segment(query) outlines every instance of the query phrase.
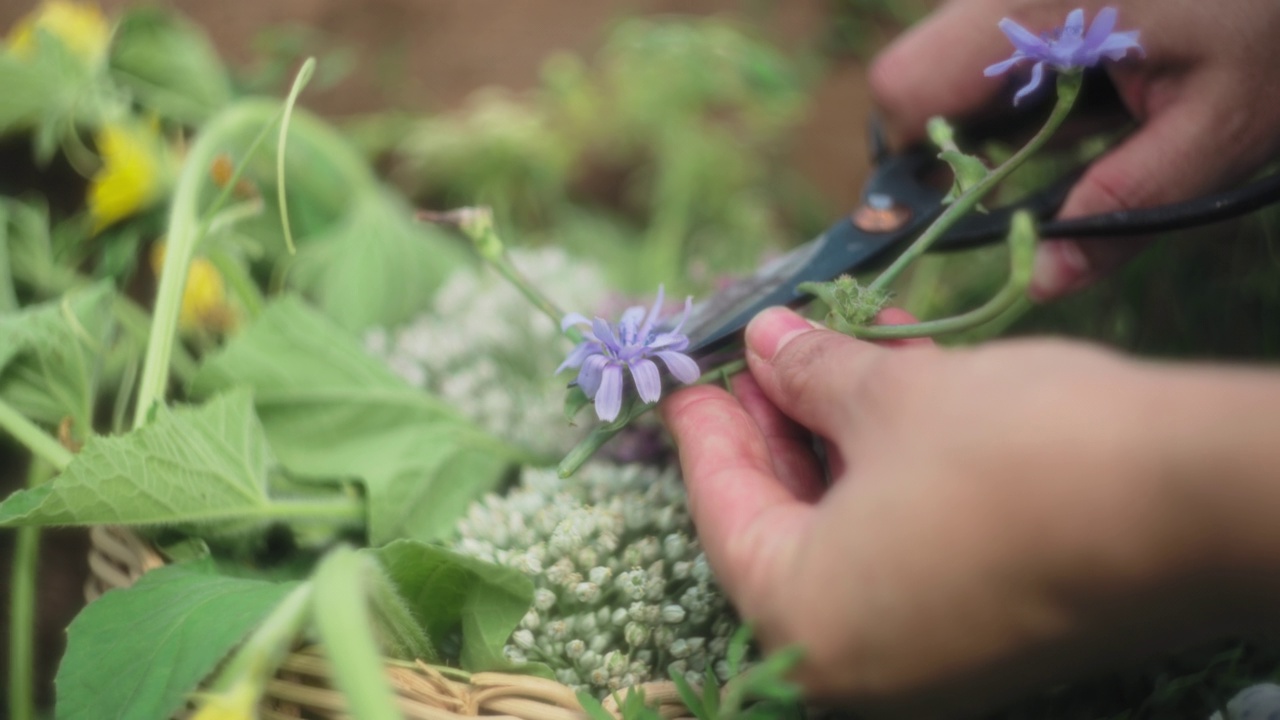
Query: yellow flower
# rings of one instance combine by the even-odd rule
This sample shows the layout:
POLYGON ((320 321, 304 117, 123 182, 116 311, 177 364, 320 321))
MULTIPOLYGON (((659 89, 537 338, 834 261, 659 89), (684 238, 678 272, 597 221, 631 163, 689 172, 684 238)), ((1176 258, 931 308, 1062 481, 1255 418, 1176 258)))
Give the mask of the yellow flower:
POLYGON ((151 125, 133 124, 108 124, 97 133, 95 141, 103 164, 91 179, 88 191, 88 208, 93 221, 93 233, 97 234, 107 227, 148 207, 161 195, 163 146, 157 130, 151 125))
MULTIPOLYGON (((224 279, 213 263, 203 257, 195 257, 189 267, 179 315, 179 327, 182 332, 203 331, 221 334, 234 329, 238 318, 235 310, 229 301, 224 279)), ((152 247, 150 261, 154 273, 159 276, 164 263, 166 248, 164 242, 157 242, 152 247)))
POLYGON ((253 682, 238 682, 231 689, 217 693, 196 695, 200 706, 195 714, 191 716, 191 720, 256 720, 259 716, 257 709, 260 693, 253 682))
POLYGON ((95 66, 105 58, 110 41, 111 28, 101 9, 95 4, 73 2, 69 0, 46 0, 40 6, 17 22, 10 33, 8 44, 11 51, 20 57, 29 58, 35 53, 38 31, 47 32, 58 40, 73 54, 90 66, 95 66))

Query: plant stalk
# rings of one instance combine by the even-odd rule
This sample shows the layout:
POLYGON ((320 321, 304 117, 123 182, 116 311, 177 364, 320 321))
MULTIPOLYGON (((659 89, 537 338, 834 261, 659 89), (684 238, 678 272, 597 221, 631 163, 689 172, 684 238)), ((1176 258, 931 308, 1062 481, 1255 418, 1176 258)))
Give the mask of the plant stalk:
POLYGON ((58 441, 4 400, 0 398, 0 428, 11 435, 40 459, 47 462, 58 471, 65 469, 73 459, 73 454, 58 441))
POLYGON ((956 222, 975 208, 978 202, 1042 147, 1065 120, 1079 94, 1083 76, 1080 72, 1059 74, 1057 81, 1058 99, 1046 123, 1029 142, 1002 164, 988 173, 981 181, 962 194, 887 268, 867 287, 872 291, 882 291, 912 263, 927 251, 956 222))

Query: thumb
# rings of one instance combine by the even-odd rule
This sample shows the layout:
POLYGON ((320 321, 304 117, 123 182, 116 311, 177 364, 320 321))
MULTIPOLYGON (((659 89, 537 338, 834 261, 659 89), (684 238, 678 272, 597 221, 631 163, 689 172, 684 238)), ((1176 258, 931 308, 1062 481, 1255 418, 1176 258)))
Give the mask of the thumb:
MULTIPOLYGON (((1189 91, 1179 100, 1155 115, 1130 138, 1095 162, 1071 191, 1059 216, 1069 218, 1147 207, 1185 200, 1233 181, 1249 162, 1240 157, 1240 139, 1223 130, 1223 120, 1215 109, 1220 104, 1204 100, 1207 93, 1200 93, 1200 100, 1188 101, 1197 94, 1189 91)), ((1111 272, 1138 253, 1147 244, 1140 239, 1101 239, 1065 240, 1044 242, 1038 250, 1030 294, 1037 300, 1051 299, 1076 290, 1111 272)))
POLYGON ((787 308, 772 308, 757 315, 747 327, 745 337, 748 364, 758 384, 770 401, 787 416, 821 436, 832 438, 851 425, 856 394, 874 372, 878 359, 889 351, 869 343, 817 326, 787 308))

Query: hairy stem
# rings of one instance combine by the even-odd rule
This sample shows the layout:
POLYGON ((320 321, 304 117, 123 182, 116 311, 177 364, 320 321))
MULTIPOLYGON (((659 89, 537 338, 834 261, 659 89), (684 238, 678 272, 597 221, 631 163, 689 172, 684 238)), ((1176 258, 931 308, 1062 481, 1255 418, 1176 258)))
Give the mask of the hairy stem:
MULTIPOLYGON (((36 608, 40 527, 24 527, 18 529, 16 534, 11 579, 9 665, 8 689, 9 694, 8 713, 11 720, 36 720, 34 680, 36 608)), ((47 465, 34 458, 28 472, 28 488, 34 488, 47 477, 47 465)))
POLYGON ((1057 81, 1058 99, 1046 123, 1026 145, 1019 150, 1004 163, 991 171, 978 183, 958 197, 905 251, 868 286, 871 291, 882 291, 912 263, 922 255, 948 230, 961 218, 973 210, 980 200, 984 197, 1036 152, 1040 150, 1066 118, 1079 94, 1083 76, 1079 72, 1059 74, 1057 81))
POLYGON ((10 404, 0 398, 0 429, 10 434, 38 458, 47 462, 60 472, 73 460, 73 454, 54 438, 26 417, 10 404))

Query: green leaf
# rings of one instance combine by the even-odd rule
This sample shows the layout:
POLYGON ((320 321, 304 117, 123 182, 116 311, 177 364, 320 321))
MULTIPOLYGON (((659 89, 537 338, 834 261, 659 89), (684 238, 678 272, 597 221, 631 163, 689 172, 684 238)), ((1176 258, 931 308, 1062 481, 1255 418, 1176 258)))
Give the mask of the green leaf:
POLYGON ((591 720, 617 720, 617 718, 604 708, 601 702, 585 691, 578 691, 577 698, 586 713, 591 720))
POLYGON ((712 716, 708 715, 707 710, 701 698, 682 673, 674 669, 669 669, 669 675, 676 687, 681 700, 693 715, 700 720, 715 720, 712 716))
POLYGON ((284 298, 269 305, 255 322, 201 368, 190 389, 197 398, 241 383, 253 387, 257 410, 271 444, 283 464, 298 476, 311 478, 354 477, 362 479, 368 495, 370 543, 377 545, 402 537, 428 540, 445 536, 472 499, 497 486, 517 451, 481 432, 437 398, 411 387, 363 349, 351 335, 295 298, 284 298))
MULTIPOLYGON (((472 671, 509 670, 514 668, 502 655, 502 648, 532 603, 533 584, 527 577, 515 570, 458 554, 441 547, 408 540, 400 540, 373 551, 430 638, 444 638, 461 631, 462 642, 460 660, 463 668, 472 671)), ((540 667, 525 665, 522 669, 540 671, 540 667)))
POLYGON ((469 253, 440 229, 414 221, 412 210, 383 188, 358 192, 344 216, 327 232, 303 242, 288 277, 289 283, 314 300, 317 306, 344 328, 357 332, 376 326, 394 326, 408 321, 427 308, 436 290, 455 268, 470 263, 469 253))
POLYGON ((335 683, 344 696, 353 717, 375 720, 398 720, 402 717, 397 708, 395 697, 383 669, 383 661, 374 635, 375 625, 370 613, 367 595, 368 563, 373 561, 349 547, 337 547, 322 560, 312 580, 315 591, 313 610, 323 649, 331 664, 335 683))
POLYGON ((204 120, 231 100, 231 86, 228 76, 208 38, 195 26, 160 8, 132 8, 122 16, 115 29, 110 62, 115 79, 136 94, 142 105, 164 117, 191 124, 204 120))
POLYGON ((6 101, 0 104, 0 135, 33 129, 45 115, 55 112, 66 105, 68 88, 59 82, 58 74, 42 64, 25 62, 12 53, 0 51, 0 86, 4 91, 6 101))
POLYGON ((63 473, 37 488, 16 492, 0 504, 0 526, 72 524, 160 524, 273 518, 277 511, 266 493, 267 475, 273 461, 247 392, 234 392, 218 398, 201 407, 171 409, 158 405, 154 422, 120 437, 93 436, 63 473))
POLYGON ((69 626, 67 650, 57 674, 57 717, 67 720, 107 720, 113 718, 169 718, 226 654, 282 600, 294 586, 213 575, 207 562, 167 566, 146 574, 132 588, 113 590, 86 607, 69 626))
POLYGON ((88 436, 91 427, 94 390, 103 343, 110 324, 112 290, 106 283, 68 294, 63 300, 49 302, 15 313, 0 315, 0 388, 0 397, 34 420, 56 426, 64 417, 72 417, 74 430, 79 437, 88 436))

